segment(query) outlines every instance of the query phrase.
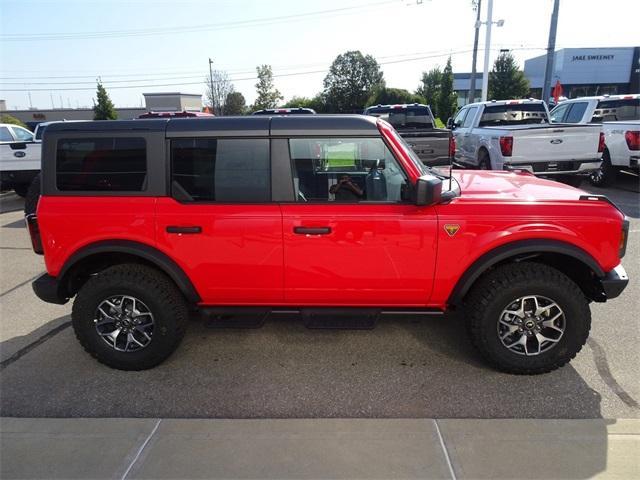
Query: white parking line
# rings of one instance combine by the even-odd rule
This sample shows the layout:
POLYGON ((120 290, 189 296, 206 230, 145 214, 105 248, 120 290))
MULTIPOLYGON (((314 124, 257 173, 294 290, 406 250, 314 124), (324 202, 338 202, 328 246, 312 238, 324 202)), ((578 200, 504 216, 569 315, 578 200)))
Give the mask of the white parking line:
POLYGON ((144 449, 158 428, 162 420, 163 419, 158 419, 158 420, 153 429, 140 447, 136 454, 134 458, 121 478, 121 480, 125 480, 127 477, 130 471, 142 453, 144 449))
POLYGON ((447 448, 442 435, 439 428, 437 420, 433 419, 434 424, 439 438, 440 444, 444 454, 451 476, 452 480, 457 480, 450 458, 447 448))

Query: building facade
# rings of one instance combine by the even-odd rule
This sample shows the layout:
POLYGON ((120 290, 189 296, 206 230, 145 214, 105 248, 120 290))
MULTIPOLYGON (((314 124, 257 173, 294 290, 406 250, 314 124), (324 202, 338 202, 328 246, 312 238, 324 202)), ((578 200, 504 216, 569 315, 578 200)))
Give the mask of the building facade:
MULTIPOLYGON (((145 101, 145 107, 134 108, 115 108, 119 119, 133 119, 149 111, 202 111, 202 94, 188 94, 176 92, 168 93, 143 93, 145 101)), ((0 100, 0 110, 1 114, 9 114, 31 127, 40 122, 68 120, 93 120, 94 113, 92 108, 75 108, 34 109, 14 110, 7 110, 4 101, 0 100)))
MULTIPOLYGON (((617 47, 615 48, 569 48, 556 51, 554 57, 554 65, 551 81, 552 89, 558 80, 562 85, 564 97, 571 98, 596 95, 634 93, 640 92, 640 47, 617 47)), ((546 66, 546 54, 525 60, 524 72, 530 83, 531 90, 530 97, 541 98, 546 66)), ((454 73, 454 89, 457 93, 459 106, 473 102, 469 99, 470 73, 454 73)), ((481 96, 482 72, 478 72, 476 79, 476 97, 475 101, 479 101, 481 96)))

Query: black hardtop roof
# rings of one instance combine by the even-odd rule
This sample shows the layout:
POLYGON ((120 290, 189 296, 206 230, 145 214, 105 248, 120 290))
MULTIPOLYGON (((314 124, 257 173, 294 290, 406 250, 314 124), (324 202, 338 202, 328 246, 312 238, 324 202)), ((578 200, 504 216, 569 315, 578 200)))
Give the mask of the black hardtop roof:
POLYGON ((136 131, 145 132, 166 132, 167 137, 210 136, 278 136, 367 135, 377 135, 378 131, 375 118, 361 115, 303 115, 281 116, 277 115, 222 117, 168 118, 104 121, 68 122, 54 123, 47 127, 47 134, 62 132, 74 133, 79 132, 96 133, 136 131))

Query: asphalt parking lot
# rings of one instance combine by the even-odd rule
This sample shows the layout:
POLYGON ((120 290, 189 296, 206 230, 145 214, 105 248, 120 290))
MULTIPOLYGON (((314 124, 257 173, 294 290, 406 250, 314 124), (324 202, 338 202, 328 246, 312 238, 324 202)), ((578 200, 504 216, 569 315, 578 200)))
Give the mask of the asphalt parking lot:
POLYGON ((417 319, 385 318, 375 330, 306 330, 296 317, 273 317, 260 329, 211 329, 194 320, 180 349, 160 367, 144 372, 121 372, 99 365, 80 348, 69 325, 70 305, 56 306, 43 303, 32 293, 30 281, 44 269, 42 257, 33 254, 22 219, 22 200, 10 193, 0 195, 0 358, 0 416, 59 417, 305 418, 314 417, 499 418, 640 418, 640 348, 640 196, 637 177, 623 176, 615 188, 604 190, 585 187, 595 193, 606 193, 631 218, 630 237, 625 262, 631 282, 622 297, 606 304, 592 304, 593 332, 586 347, 570 365, 550 374, 533 377, 512 376, 495 372, 482 363, 466 338, 460 316, 417 319))

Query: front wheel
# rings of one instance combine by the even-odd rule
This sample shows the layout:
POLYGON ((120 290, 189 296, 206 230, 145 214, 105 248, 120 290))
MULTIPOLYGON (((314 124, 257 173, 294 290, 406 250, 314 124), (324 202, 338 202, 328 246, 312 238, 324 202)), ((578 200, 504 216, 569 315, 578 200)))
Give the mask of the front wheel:
POLYGON ((72 313, 72 324, 77 337, 84 349, 101 363, 122 370, 142 370, 152 368, 166 359, 177 347, 185 333, 188 316, 187 306, 181 293, 170 279, 157 270, 146 266, 133 264, 121 264, 106 269, 89 279, 81 288, 74 302, 72 313))
POLYGON ((580 288, 570 279, 558 270, 541 264, 522 262, 502 266, 482 278, 472 289, 465 302, 468 329, 473 343, 487 361, 496 368, 508 373, 529 375, 549 372, 563 366, 576 356, 586 342, 590 330, 591 318, 588 302, 580 288))

